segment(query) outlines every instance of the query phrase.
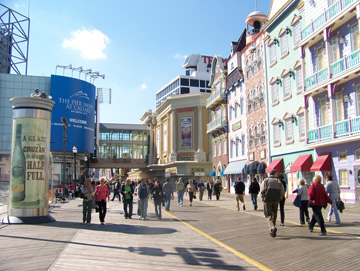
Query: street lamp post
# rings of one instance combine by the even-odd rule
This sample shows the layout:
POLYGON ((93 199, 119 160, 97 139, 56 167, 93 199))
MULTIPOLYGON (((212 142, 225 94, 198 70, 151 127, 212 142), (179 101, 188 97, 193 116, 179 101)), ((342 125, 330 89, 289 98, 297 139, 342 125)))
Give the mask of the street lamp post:
POLYGON ((65 175, 66 177, 65 168, 66 167, 65 160, 66 142, 66 132, 68 124, 66 118, 62 117, 61 120, 63 124, 63 177, 62 181, 63 189, 63 196, 65 196, 65 175))
POLYGON ((75 189, 76 181, 76 160, 77 148, 74 146, 72 149, 74 156, 74 187, 75 189))

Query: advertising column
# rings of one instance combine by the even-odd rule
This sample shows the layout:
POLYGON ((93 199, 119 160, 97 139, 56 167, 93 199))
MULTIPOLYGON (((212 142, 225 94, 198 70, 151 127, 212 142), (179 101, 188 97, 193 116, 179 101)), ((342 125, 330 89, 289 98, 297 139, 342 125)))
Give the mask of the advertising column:
POLYGON ((52 108, 55 102, 45 98, 31 97, 10 98, 12 105, 13 126, 12 135, 11 158, 10 183, 8 211, 8 216, 4 218, 2 222, 7 224, 20 223, 42 223, 56 221, 49 214, 48 208, 49 188, 49 163, 50 141, 51 119, 52 108))

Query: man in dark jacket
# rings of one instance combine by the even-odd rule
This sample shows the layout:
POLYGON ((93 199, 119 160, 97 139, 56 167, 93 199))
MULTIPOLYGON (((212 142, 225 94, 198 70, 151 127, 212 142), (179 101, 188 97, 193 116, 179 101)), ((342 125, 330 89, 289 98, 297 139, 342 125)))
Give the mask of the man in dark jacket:
POLYGON ((123 196, 123 202, 124 216, 127 220, 127 218, 131 219, 132 217, 133 199, 134 190, 132 184, 131 186, 131 181, 130 179, 126 179, 124 186, 123 184, 121 188, 121 193, 123 196))
POLYGON ((119 180, 120 179, 116 179, 114 186, 114 192, 112 200, 113 202, 116 197, 117 195, 119 199, 119 201, 121 201, 120 190, 121 186, 119 180))
POLYGON ((251 194, 251 198, 254 208, 254 210, 257 210, 257 197, 259 193, 260 189, 259 183, 258 183, 256 178, 253 178, 249 188, 249 194, 251 194))
POLYGON ((245 190, 245 186, 242 180, 241 181, 241 177, 238 177, 236 182, 234 186, 235 190, 236 208, 237 211, 240 211, 239 202, 240 201, 241 201, 243 206, 243 210, 246 210, 244 200, 245 190))
POLYGON ((261 197, 264 203, 264 213, 266 218, 268 218, 268 223, 270 230, 270 234, 273 238, 276 237, 277 228, 276 227, 276 221, 277 217, 278 205, 279 201, 284 197, 285 193, 284 188, 282 184, 275 176, 277 170, 270 170, 270 176, 261 183, 260 190, 261 197))

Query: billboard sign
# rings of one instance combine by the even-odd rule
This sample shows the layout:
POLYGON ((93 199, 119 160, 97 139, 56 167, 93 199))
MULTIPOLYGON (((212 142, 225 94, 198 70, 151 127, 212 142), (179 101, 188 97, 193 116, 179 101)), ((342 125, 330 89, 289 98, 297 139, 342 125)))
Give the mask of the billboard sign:
POLYGON ((180 120, 181 131, 180 142, 180 148, 191 148, 193 147, 192 142, 192 117, 181 117, 180 120))
POLYGON ((63 124, 61 120, 62 117, 66 118, 68 123, 66 142, 66 151, 71 152, 74 145, 78 150, 78 152, 85 152, 85 148, 87 148, 88 152, 92 153, 94 149, 95 112, 95 86, 92 84, 83 80, 63 76, 51 75, 51 81, 50 94, 55 102, 52 113, 51 142, 50 147, 51 151, 63 151, 63 124))

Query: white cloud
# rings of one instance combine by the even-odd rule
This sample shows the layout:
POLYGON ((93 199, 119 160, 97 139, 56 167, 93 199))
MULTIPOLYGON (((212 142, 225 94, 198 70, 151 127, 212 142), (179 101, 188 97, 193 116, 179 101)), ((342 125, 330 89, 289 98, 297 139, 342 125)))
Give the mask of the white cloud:
POLYGON ((141 83, 140 90, 146 90, 147 88, 147 86, 144 82, 142 85, 141 83))
POLYGON ((106 54, 103 52, 110 40, 107 36, 100 31, 96 29, 90 30, 82 29, 84 30, 77 30, 71 33, 71 39, 64 39, 62 45, 63 48, 69 48, 80 52, 81 57, 86 60, 90 60, 103 59, 107 58, 106 54))
POLYGON ((182 60, 187 58, 187 55, 175 54, 174 57, 176 59, 181 59, 182 60))

